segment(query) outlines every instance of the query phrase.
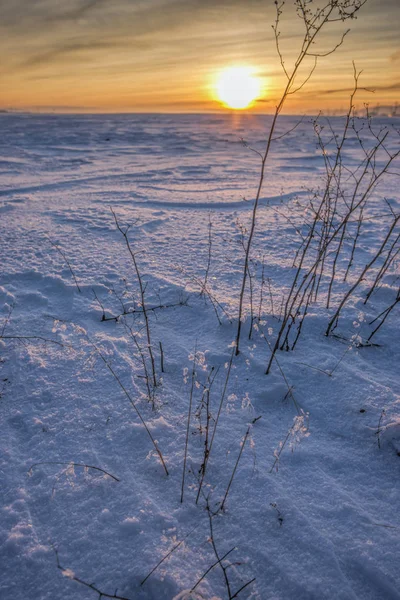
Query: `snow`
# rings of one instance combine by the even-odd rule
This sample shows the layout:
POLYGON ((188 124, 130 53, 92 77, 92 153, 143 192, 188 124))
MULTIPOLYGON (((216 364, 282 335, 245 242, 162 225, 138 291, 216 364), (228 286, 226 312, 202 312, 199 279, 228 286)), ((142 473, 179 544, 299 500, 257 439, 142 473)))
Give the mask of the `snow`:
MULTIPOLYGON (((282 296, 290 285, 293 259, 298 243, 292 220, 301 224, 310 188, 320 186, 325 167, 309 120, 277 143, 267 168, 257 224, 252 267, 259 275, 262 256, 271 288, 265 289, 261 323, 249 338, 249 317, 244 323, 241 355, 235 356, 199 503, 195 504, 204 444, 206 413, 198 408, 212 366, 211 415, 215 418, 226 379, 234 337, 243 254, 241 228, 247 227, 258 178, 257 156, 241 144, 240 137, 261 150, 271 118, 258 116, 176 115, 63 116, 1 114, 2 142, 0 161, 1 272, 0 455, 1 491, 0 528, 1 600, 95 599, 97 592, 77 582, 77 578, 109 594, 140 600, 228 599, 222 570, 217 564, 191 593, 193 586, 215 562, 205 499, 218 511, 239 454, 243 450, 224 508, 213 517, 214 537, 220 556, 235 548, 226 561, 233 592, 255 578, 237 597, 264 600, 399 600, 399 458, 400 444, 399 319, 395 309, 374 339, 378 346, 360 347, 356 342, 371 332, 368 323, 393 301, 398 287, 398 262, 366 305, 363 284, 346 305, 337 330, 342 339, 323 335, 332 312, 322 302, 311 306, 298 344, 293 352, 279 352, 270 375, 264 373, 277 330, 282 296), (147 306, 174 305, 148 312, 158 380, 153 404, 148 401, 142 365, 129 326, 143 349, 147 344, 134 266, 109 207, 114 210, 121 226, 131 225, 129 235, 145 285, 147 306), (196 372, 183 504, 180 500, 193 357, 196 348, 196 372), (165 472, 149 436, 120 384, 100 356, 99 350, 133 400, 164 457, 169 475, 165 472), (208 260, 210 222, 211 226, 211 259, 208 284, 217 308, 200 292, 208 260), (140 311, 116 320, 101 320, 126 311, 140 311), (159 341, 163 348, 165 372, 161 374, 159 341), (71 463, 99 467, 119 480, 99 471, 71 463), (140 584, 175 545, 176 549, 140 584), (14 336, 39 336, 43 339, 9 339, 14 336)), ((378 188, 369 207, 358 260, 363 267, 390 220, 384 198, 399 212, 397 177, 388 176, 378 188)), ((341 281, 333 290, 334 308, 347 288, 341 281)), ((350 165, 359 160, 355 144, 345 152, 350 165)), ((295 117, 282 117, 280 133, 294 126, 295 117)), ((396 122, 380 119, 376 125, 392 127, 396 122)))

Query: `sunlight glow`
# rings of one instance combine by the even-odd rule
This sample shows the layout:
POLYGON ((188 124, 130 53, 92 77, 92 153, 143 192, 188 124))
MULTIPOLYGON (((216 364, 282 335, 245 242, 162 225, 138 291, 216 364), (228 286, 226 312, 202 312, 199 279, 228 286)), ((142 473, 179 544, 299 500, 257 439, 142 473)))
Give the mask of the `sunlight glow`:
POLYGON ((262 87, 260 78, 254 74, 254 69, 250 67, 237 67, 228 68, 222 71, 219 76, 216 83, 216 95, 219 102, 232 109, 243 109, 247 108, 260 96, 262 87))

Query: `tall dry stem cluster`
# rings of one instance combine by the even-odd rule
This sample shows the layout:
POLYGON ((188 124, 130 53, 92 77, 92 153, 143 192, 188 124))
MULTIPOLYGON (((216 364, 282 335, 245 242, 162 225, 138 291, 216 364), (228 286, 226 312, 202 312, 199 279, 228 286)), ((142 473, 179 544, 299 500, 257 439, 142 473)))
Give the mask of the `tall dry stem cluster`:
POLYGON ((313 125, 324 161, 325 171, 325 180, 322 191, 315 191, 307 207, 308 218, 303 225, 306 232, 297 251, 292 282, 286 296, 281 322, 265 372, 270 372, 275 353, 279 350, 294 350, 310 306, 322 299, 327 309, 336 306, 329 320, 325 334, 330 335, 337 326, 342 310, 357 288, 372 274, 373 279, 365 300, 366 303, 400 251, 399 215, 395 214, 390 206, 378 221, 383 230, 382 240, 376 246, 364 237, 366 211, 377 211, 376 189, 383 177, 391 175, 390 169, 400 155, 400 150, 390 150, 390 130, 386 127, 375 130, 368 116, 364 119, 355 117, 353 100, 358 88, 359 73, 354 71, 355 86, 341 132, 336 132, 329 120, 317 119, 313 125), (355 139, 362 154, 361 160, 355 164, 349 151, 355 139), (362 263, 365 248, 368 248, 369 259, 362 263), (347 285, 347 291, 341 291, 347 285))
POLYGON ((265 177, 266 163, 275 140, 274 136, 279 116, 288 98, 302 89, 311 78, 317 66, 318 60, 335 52, 342 44, 349 30, 345 31, 335 46, 325 51, 316 51, 316 44, 322 31, 331 24, 337 22, 345 22, 355 18, 358 11, 365 4, 366 0, 329 0, 321 5, 317 5, 311 0, 295 0, 296 11, 303 27, 303 36, 297 56, 292 67, 288 68, 285 63, 282 53, 280 39, 280 24, 284 3, 275 0, 276 12, 276 18, 275 23, 272 27, 274 32, 277 50, 282 68, 286 78, 286 84, 275 110, 268 135, 264 153, 254 151, 259 155, 261 162, 260 175, 252 212, 251 223, 245 247, 245 253, 239 298, 238 323, 236 337, 236 354, 240 353, 240 341, 246 291, 249 269, 249 262, 256 225, 258 208, 265 177), (301 67, 308 59, 312 59, 312 65, 305 77, 299 80, 301 67))

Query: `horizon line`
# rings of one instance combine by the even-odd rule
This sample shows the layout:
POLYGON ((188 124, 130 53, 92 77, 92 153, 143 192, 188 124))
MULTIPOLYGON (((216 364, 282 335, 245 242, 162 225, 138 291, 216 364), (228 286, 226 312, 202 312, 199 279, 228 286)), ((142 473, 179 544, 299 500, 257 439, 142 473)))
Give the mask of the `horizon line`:
MULTIPOLYGON (((240 117, 238 116, 254 117, 273 116, 275 112, 257 112, 242 110, 208 111, 186 111, 182 112, 152 111, 136 111, 132 110, 122 111, 106 111, 70 109, 58 110, 56 108, 43 110, 37 109, 0 109, 0 116, 5 115, 21 116, 25 115, 58 116, 120 116, 139 115, 148 116, 152 115, 167 116, 184 116, 188 115, 197 116, 205 116, 209 115, 225 117, 230 116, 240 117)), ((331 109, 326 109, 308 113, 292 112, 280 114, 280 117, 297 117, 301 118, 323 116, 329 114, 329 116, 345 116, 347 109, 331 109)), ((375 116, 386 116, 392 118, 399 118, 400 114, 387 114, 387 109, 396 109, 396 107, 387 105, 378 106, 370 107, 370 114, 375 112, 375 116), (380 114, 378 110, 383 110, 386 114, 380 114)), ((366 112, 364 107, 357 112, 366 112)))

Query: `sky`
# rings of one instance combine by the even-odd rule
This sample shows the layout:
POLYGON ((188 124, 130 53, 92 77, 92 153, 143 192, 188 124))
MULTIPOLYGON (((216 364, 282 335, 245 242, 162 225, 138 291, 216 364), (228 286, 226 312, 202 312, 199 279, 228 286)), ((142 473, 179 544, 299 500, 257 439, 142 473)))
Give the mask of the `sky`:
MULTIPOLYGON (((249 111, 265 113, 273 112, 286 82, 276 50, 272 28, 275 16, 274 0, 0 0, 0 110, 26 110, 70 112, 215 112, 227 110, 214 97, 215 81, 226 68, 237 66, 251 67, 262 82, 262 95, 249 111)), ((288 99, 285 111, 291 113, 340 111, 347 106, 353 83, 353 60, 362 74, 359 85, 368 89, 360 91, 356 102, 360 107, 365 102, 390 112, 400 96, 400 0, 367 0, 356 20, 332 25, 321 34, 318 50, 323 53, 335 46, 347 28, 352 28, 342 46, 333 54, 321 59, 312 77, 300 91, 288 99)), ((280 28, 282 54, 289 69, 299 47, 302 25, 294 10, 292 0, 286 0, 280 28)), ((308 62, 302 74, 306 77, 312 62, 308 62)))

